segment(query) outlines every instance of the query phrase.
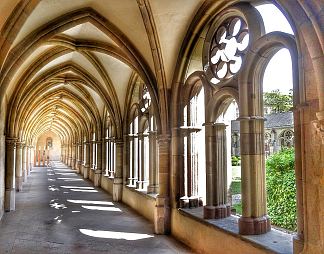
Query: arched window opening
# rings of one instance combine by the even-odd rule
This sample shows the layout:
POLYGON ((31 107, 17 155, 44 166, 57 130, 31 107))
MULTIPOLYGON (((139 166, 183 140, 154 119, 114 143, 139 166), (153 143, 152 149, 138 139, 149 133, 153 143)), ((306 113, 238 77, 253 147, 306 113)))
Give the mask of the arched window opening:
POLYGON ((158 154, 157 145, 157 127, 153 108, 151 104, 151 96, 147 87, 144 83, 139 82, 133 93, 133 103, 130 111, 132 112, 129 119, 128 152, 129 150, 128 159, 128 173, 127 186, 148 194, 154 194, 158 192, 158 181, 157 152, 158 154))
POLYGON ((92 135, 92 163, 91 168, 94 169, 96 168, 97 162, 97 150, 96 135, 94 132, 92 135))
POLYGON ((105 167, 106 172, 106 176, 113 178, 115 174, 116 156, 116 145, 114 129, 110 118, 108 118, 106 130, 105 145, 106 143, 106 169, 105 167))
POLYGON ((132 122, 130 123, 129 128, 129 148, 130 152, 129 153, 129 171, 128 186, 132 187, 136 187, 136 184, 138 180, 138 162, 139 164, 138 155, 138 117, 139 116, 135 115, 132 122))
POLYGON ((296 211, 297 207, 296 200, 295 167, 294 163, 295 159, 294 138, 294 121, 292 109, 293 105, 293 97, 292 64, 290 54, 287 49, 281 49, 271 58, 264 72, 263 79, 263 93, 264 115, 265 119, 264 128, 264 150, 266 162, 267 210, 274 227, 284 228, 293 231, 297 229, 297 218, 296 211))
POLYGON ((184 125, 181 127, 183 135, 183 144, 184 164, 182 177, 183 179, 183 184, 181 191, 180 207, 184 208, 189 207, 195 207, 202 206, 206 201, 206 187, 205 154, 205 129, 204 125, 205 119, 205 114, 204 89, 201 85, 190 97, 191 97, 184 107, 183 116, 183 121, 184 125))
POLYGON ((290 34, 294 34, 291 26, 285 16, 274 4, 270 3, 265 3, 267 4, 255 5, 255 7, 259 12, 263 20, 263 21, 265 28, 265 32, 268 33, 275 31, 279 31, 284 32, 290 34))
POLYGON ((227 207, 226 215, 229 216, 231 207, 233 207, 235 213, 241 214, 241 175, 239 141, 239 122, 237 121, 239 108, 235 99, 229 99, 223 102, 223 111, 216 120, 217 129, 216 138, 217 136, 215 154, 219 174, 221 174, 221 181, 216 183, 216 188, 220 188, 219 192, 220 194, 224 188, 226 195, 221 203, 226 205, 227 207), (217 144, 222 140, 222 144, 217 144), (218 159, 220 158, 225 158, 222 160, 218 159))

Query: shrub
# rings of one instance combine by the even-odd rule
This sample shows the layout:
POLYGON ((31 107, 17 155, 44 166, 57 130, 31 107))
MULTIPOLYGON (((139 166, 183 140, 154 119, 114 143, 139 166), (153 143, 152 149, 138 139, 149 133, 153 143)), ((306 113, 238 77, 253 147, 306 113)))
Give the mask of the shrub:
POLYGON ((240 164, 240 157, 238 156, 232 156, 231 159, 232 166, 239 166, 240 164))
POLYGON ((234 179, 231 183, 230 188, 231 195, 240 194, 241 194, 241 182, 240 180, 236 181, 238 180, 234 181, 234 179))
POLYGON ((293 148, 288 148, 274 154, 267 159, 266 164, 267 196, 268 209, 268 213, 271 218, 272 224, 273 224, 286 229, 296 231, 297 227, 296 202, 296 189, 295 178, 294 161, 295 157, 293 148))

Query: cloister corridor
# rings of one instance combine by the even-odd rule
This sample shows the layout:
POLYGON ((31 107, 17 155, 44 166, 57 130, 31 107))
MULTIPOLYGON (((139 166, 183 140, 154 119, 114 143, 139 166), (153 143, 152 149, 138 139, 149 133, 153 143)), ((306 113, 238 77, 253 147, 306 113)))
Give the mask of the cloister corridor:
POLYGON ((27 181, 23 186, 23 191, 16 194, 16 212, 6 213, 0 224, 0 253, 30 254, 39 253, 76 253, 81 254, 104 253, 193 253, 170 236, 153 234, 153 225, 145 219, 126 206, 118 202, 112 202, 112 197, 99 188, 94 188, 90 181, 85 180, 61 162, 52 162, 50 167, 38 167, 33 169, 27 181))

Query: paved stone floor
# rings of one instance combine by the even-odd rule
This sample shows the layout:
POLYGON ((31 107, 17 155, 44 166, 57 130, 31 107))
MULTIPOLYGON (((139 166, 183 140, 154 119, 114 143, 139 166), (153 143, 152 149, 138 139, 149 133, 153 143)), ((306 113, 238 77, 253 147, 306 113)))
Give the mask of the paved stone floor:
POLYGON ((153 235, 153 225, 125 205, 113 202, 111 196, 99 188, 93 188, 91 183, 82 179, 79 175, 61 163, 55 162, 52 167, 44 168, 35 168, 25 184, 23 191, 16 194, 16 211, 5 214, 0 224, 0 253, 30 254, 37 253, 76 253, 80 254, 101 253, 141 253, 145 254, 150 253, 154 254, 161 253, 193 253, 170 236, 153 235))

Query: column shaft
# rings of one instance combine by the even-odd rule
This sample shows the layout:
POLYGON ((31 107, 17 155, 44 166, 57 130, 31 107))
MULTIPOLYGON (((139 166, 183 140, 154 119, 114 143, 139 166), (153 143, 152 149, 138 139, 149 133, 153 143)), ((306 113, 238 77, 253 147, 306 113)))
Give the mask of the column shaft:
POLYGON ((158 174, 157 169, 158 171, 157 164, 157 137, 156 132, 153 132, 153 131, 149 133, 149 184, 147 190, 148 193, 157 193, 158 191, 158 174))
POLYGON ((22 144, 21 142, 17 142, 16 145, 16 172, 15 170, 16 176, 16 190, 18 191, 22 191, 22 185, 23 181, 22 174, 22 144))
POLYGON ((6 141, 6 157, 5 155, 6 161, 6 168, 5 175, 6 173, 5 182, 5 203, 4 205, 5 211, 14 211, 15 209, 15 139, 7 138, 6 141))
POLYGON ((124 143, 123 143, 122 139, 114 141, 116 142, 116 157, 114 178, 113 191, 113 201, 121 201, 122 199, 123 176, 123 147, 124 143))
POLYGON ((264 118, 257 118, 255 119, 242 119, 240 122, 241 162, 242 178, 242 216, 239 220, 239 230, 241 234, 260 234, 268 232, 271 229, 270 224, 270 220, 266 213, 266 200, 265 177, 265 167, 264 144, 264 118))

